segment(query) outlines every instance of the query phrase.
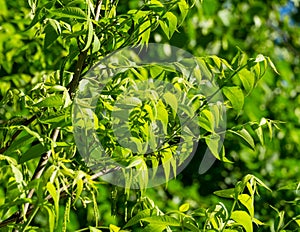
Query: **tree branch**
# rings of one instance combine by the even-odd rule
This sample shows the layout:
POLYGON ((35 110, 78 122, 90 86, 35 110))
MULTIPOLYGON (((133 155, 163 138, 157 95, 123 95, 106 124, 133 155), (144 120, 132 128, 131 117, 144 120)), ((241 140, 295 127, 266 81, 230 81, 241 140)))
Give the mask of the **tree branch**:
POLYGON ((80 78, 84 64, 85 61, 87 56, 88 49, 84 51, 81 51, 78 57, 78 59, 75 70, 73 79, 72 80, 68 85, 69 91, 70 96, 73 98, 75 93, 76 88, 77 89, 80 79, 80 78))

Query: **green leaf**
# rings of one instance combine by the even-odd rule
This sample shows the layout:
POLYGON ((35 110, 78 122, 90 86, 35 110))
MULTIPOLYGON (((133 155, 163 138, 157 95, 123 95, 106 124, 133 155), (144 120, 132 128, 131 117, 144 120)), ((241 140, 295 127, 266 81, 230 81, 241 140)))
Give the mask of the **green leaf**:
POLYGON ((175 218, 167 215, 163 215, 161 216, 154 216, 141 219, 143 221, 147 222, 151 224, 154 224, 168 226, 179 226, 181 225, 178 219, 175 218))
POLYGON ((231 163, 231 161, 226 158, 225 155, 225 151, 224 147, 220 144, 220 136, 216 134, 205 138, 205 141, 207 145, 213 156, 217 158, 219 160, 224 161, 222 162, 227 162, 231 163), (221 146, 223 147, 220 147, 221 146))
POLYGON ((165 230, 167 226, 165 225, 150 224, 148 225, 144 228, 143 229, 142 231, 145 232, 155 232, 153 231, 157 232, 161 232, 165 230))
POLYGON ((42 22, 45 18, 46 16, 45 12, 44 14, 45 8, 43 7, 38 7, 35 12, 34 15, 33 19, 31 20, 30 25, 26 27, 25 31, 29 30, 30 29, 35 26, 38 22, 42 22))
POLYGON ((167 111, 165 106, 161 100, 160 99, 157 105, 157 119, 161 121, 162 122, 163 130, 166 136, 167 133, 168 119, 168 111, 167 111))
POLYGON ((151 214, 152 210, 150 209, 146 209, 144 210, 143 210, 139 212, 126 223, 124 227, 125 228, 132 226, 140 222, 141 219, 151 216, 151 214))
MULTIPOLYGON (((165 175, 165 179, 166 183, 168 183, 170 175, 171 168, 171 164, 172 160, 174 161, 173 157, 172 156, 171 152, 165 150, 168 150, 166 149, 164 150, 163 151, 163 156, 161 160, 161 161, 165 175)), ((173 168, 175 167, 172 164, 173 168)), ((173 174, 176 175, 176 173, 173 174)))
POLYGON ((179 207, 179 211, 181 212, 185 212, 189 210, 189 203, 186 203, 184 204, 179 207))
POLYGON ((264 181, 261 181, 258 177, 254 176, 253 177, 258 185, 259 185, 263 187, 271 192, 273 191, 267 186, 267 185, 262 182, 264 181))
POLYGON ((91 45, 93 38, 94 33, 93 30, 93 25, 91 20, 88 20, 88 32, 85 46, 83 50, 81 51, 84 51, 88 49, 89 49, 89 48, 91 45))
POLYGON ((244 95, 242 90, 237 86, 232 86, 234 87, 223 87, 222 90, 227 99, 230 101, 233 108, 234 109, 239 112, 242 110, 244 103, 244 95))
POLYGON ((65 114, 61 114, 61 112, 57 113, 59 114, 52 115, 44 118, 38 119, 41 123, 50 124, 57 123, 61 122, 66 121, 67 117, 67 115, 65 114))
POLYGON ((244 227, 245 231, 248 232, 253 232, 253 229, 252 220, 251 216, 244 211, 240 211, 238 210, 231 213, 231 219, 235 221, 238 224, 244 227))
POLYGON ((44 41, 44 49, 48 48, 59 36, 60 34, 60 27, 59 23, 55 20, 51 19, 49 19, 47 24, 44 29, 45 36, 44 41))
POLYGON ((64 100, 63 102, 62 96, 56 95, 47 97, 44 99, 36 103, 35 106, 40 107, 59 107, 64 105, 64 100))
POLYGON ((153 111, 151 106, 147 104, 145 104, 144 107, 145 111, 146 109, 147 114, 149 117, 152 123, 155 119, 154 115, 155 117, 155 115, 153 111))
POLYGON ((264 141, 263 130, 261 126, 260 126, 256 129, 255 130, 255 131, 259 139, 261 144, 264 145, 264 141))
POLYGON ((50 207, 52 206, 46 205, 42 206, 47 210, 48 214, 49 227, 49 231, 52 232, 54 232, 55 222, 55 216, 52 208, 50 207))
POLYGON ((239 196, 238 194, 238 199, 247 209, 249 213, 252 218, 254 217, 254 208, 252 199, 250 195, 246 194, 240 194, 239 196))
POLYGON ((237 135, 243 139, 248 145, 251 149, 255 150, 255 144, 253 139, 249 132, 244 128, 241 130, 238 131, 230 130, 227 131, 237 135))
POLYGON ((229 189, 219 190, 214 192, 215 195, 226 198, 234 198, 235 192, 235 188, 231 188, 229 189))
POLYGON ((177 17, 171 12, 167 12, 164 17, 165 18, 167 19, 168 33, 169 34, 166 34, 169 40, 171 38, 175 31, 177 27, 177 17))
POLYGON ((163 96, 163 98, 167 104, 171 106, 171 107, 175 112, 176 113, 178 108, 178 104, 177 97, 173 94, 169 92, 166 92, 163 96))
POLYGON ((98 51, 99 51, 99 50, 101 46, 100 41, 97 35, 95 34, 94 33, 94 37, 93 44, 92 53, 94 53, 98 51))
POLYGON ((10 165, 12 171, 14 175, 16 183, 22 183, 23 181, 23 175, 19 168, 14 165, 10 165))
POLYGON ((98 229, 95 227, 89 226, 89 231, 92 232, 102 232, 102 230, 98 229))
POLYGON ((40 143, 33 146, 22 155, 19 160, 19 164, 21 164, 30 160, 33 159, 41 157, 42 154, 46 152, 47 152, 48 149, 40 143))
POLYGON ((180 0, 180 2, 178 4, 179 9, 181 14, 180 14, 182 18, 182 21, 184 21, 189 11, 189 6, 185 0, 180 0))
POLYGON ((139 42, 143 45, 144 44, 148 45, 149 40, 151 32, 151 24, 150 20, 145 21, 142 25, 140 25, 139 31, 141 35, 140 34, 141 41, 139 42))
POLYGON ((48 182, 46 187, 54 202, 54 204, 56 215, 56 221, 58 221, 59 217, 59 198, 60 194, 58 190, 56 190, 55 186, 50 182, 48 182))
POLYGON ((169 34, 169 28, 166 22, 165 22, 161 20, 159 20, 159 23, 162 30, 169 40, 169 36, 170 32, 169 34))
POLYGON ((187 219, 183 221, 183 226, 186 228, 190 231, 195 232, 200 232, 201 230, 193 223, 196 223, 191 220, 192 219, 186 218, 187 219))
POLYGON ((44 140, 43 139, 40 135, 40 134, 30 129, 30 128, 26 126, 22 126, 20 127, 24 128, 25 131, 29 134, 37 139, 38 139, 42 144, 44 140))
POLYGON ((139 165, 143 162, 144 162, 142 158, 138 156, 136 156, 132 158, 130 164, 126 167, 127 169, 138 166, 139 165))
POLYGON ((76 202, 79 198, 83 190, 83 182, 82 178, 76 178, 76 187, 77 185, 76 190, 76 195, 74 200, 74 204, 76 204, 76 202))
POLYGON ((119 232, 121 228, 112 224, 110 224, 109 227, 110 232, 119 232))
POLYGON ((5 154, 5 155, 9 155, 12 152, 25 146, 30 144, 35 140, 37 139, 35 137, 31 135, 26 133, 23 137, 22 135, 19 139, 20 134, 14 142, 13 140, 13 142, 6 151, 5 154))
POLYGON ((255 85, 255 77, 253 73, 246 69, 242 69, 237 75, 241 81, 244 88, 247 94, 248 95, 253 89, 255 85))
POLYGON ((280 75, 275 66, 271 59, 268 57, 267 56, 267 60, 270 66, 276 74, 280 75))
POLYGON ((51 10, 51 13, 55 15, 56 16, 64 18, 77 19, 86 20, 87 18, 87 17, 86 13, 79 8, 77 7, 64 7, 64 8, 56 10, 51 10))

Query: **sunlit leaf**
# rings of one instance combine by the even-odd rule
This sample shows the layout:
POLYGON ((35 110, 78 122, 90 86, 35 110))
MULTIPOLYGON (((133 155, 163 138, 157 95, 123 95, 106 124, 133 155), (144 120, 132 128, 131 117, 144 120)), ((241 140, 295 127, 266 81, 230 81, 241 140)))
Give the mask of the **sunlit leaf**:
POLYGON ((180 226, 180 222, 175 218, 167 215, 164 215, 160 216, 154 216, 140 219, 143 221, 153 224, 169 226, 180 226))
POLYGON ((189 203, 186 203, 184 204, 179 207, 179 211, 181 212, 185 212, 189 210, 189 203))
POLYGON ((150 209, 147 209, 140 211, 125 224, 124 228, 126 228, 134 225, 140 222, 141 219, 146 218, 150 216, 151 216, 151 214, 152 210, 150 209))
POLYGON ((255 148, 255 144, 253 139, 249 132, 244 128, 238 131, 230 130, 228 130, 228 131, 234 134, 239 136, 241 138, 247 143, 250 148, 254 150, 255 148))
POLYGON ((76 19, 86 20, 87 18, 87 16, 85 12, 81 9, 77 7, 63 7, 62 9, 52 10, 51 11, 52 14, 63 18, 63 17, 67 18, 76 19))
POLYGON ((245 231, 248 232, 252 232, 253 230, 253 228, 251 216, 244 211, 237 210, 237 211, 232 212, 231 217, 236 223, 244 227, 245 231))
POLYGON ((224 94, 231 103, 231 104, 233 108, 234 109, 239 112, 243 109, 244 101, 244 95, 241 89, 237 86, 232 86, 234 87, 226 87, 222 88, 222 90, 224 94))

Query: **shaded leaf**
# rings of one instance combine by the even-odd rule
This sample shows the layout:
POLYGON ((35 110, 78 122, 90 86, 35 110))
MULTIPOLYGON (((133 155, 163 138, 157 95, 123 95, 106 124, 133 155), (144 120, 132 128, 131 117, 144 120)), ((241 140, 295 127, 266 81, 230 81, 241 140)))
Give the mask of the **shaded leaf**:
POLYGON ((28 150, 20 157, 19 162, 20 164, 28 161, 32 159, 39 158, 43 153, 47 152, 48 149, 40 143, 33 146, 28 150))

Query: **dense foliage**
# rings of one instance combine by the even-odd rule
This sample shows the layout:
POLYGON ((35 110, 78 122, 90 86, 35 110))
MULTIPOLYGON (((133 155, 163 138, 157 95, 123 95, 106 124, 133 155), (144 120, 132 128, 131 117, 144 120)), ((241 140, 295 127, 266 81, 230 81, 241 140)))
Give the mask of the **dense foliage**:
POLYGON ((299 147, 300 135, 297 130, 300 120, 299 49, 299 1, 266 2, 229 0, 225 1, 208 0, 200 1, 175 0, 171 1, 120 1, 92 0, 10 1, 0 0, 0 105, 0 225, 3 231, 245 231, 298 231, 300 226, 299 187, 299 147), (195 153, 191 161, 180 174, 180 167, 190 161, 190 153, 195 153), (147 52, 151 61, 145 62, 147 52), (135 46, 133 50, 127 50, 128 46, 135 46), (169 52, 176 54, 170 59, 169 52), (101 150, 96 142, 101 141, 101 150))

